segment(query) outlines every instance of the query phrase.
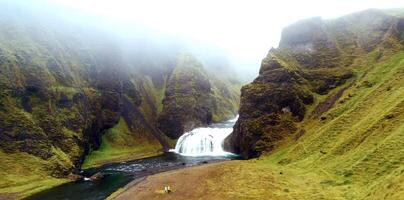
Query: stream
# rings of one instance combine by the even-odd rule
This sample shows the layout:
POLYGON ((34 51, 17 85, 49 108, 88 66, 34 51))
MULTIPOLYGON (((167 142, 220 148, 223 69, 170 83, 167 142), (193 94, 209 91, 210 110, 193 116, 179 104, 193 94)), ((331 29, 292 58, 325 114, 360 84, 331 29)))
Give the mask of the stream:
POLYGON ((209 163, 235 159, 240 159, 237 155, 232 154, 223 150, 223 140, 232 132, 232 128, 237 118, 221 123, 213 124, 202 128, 198 128, 184 134, 179 138, 175 149, 158 156, 136 160, 125 162, 104 165, 100 167, 92 168, 82 171, 81 176, 89 177, 96 173, 101 172, 107 174, 103 179, 94 182, 87 180, 67 183, 41 192, 25 199, 32 200, 99 200, 104 199, 115 191, 136 179, 140 179, 149 175, 171 170, 193 166, 209 163))

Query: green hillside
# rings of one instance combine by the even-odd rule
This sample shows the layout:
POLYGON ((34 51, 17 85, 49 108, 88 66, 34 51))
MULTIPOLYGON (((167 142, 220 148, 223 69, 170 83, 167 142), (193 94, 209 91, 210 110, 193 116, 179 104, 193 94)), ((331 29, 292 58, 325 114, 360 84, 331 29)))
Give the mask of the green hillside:
MULTIPOLYGON (((345 90, 342 95, 330 109, 322 114, 323 120, 309 112, 303 121, 299 122, 297 126, 306 132, 298 132, 289 136, 278 142, 273 151, 263 153, 259 158, 244 161, 238 161, 211 167, 214 172, 196 186, 205 190, 195 192, 194 197, 209 197, 213 199, 271 199, 275 200, 294 199, 389 199, 393 200, 400 199, 404 196, 404 154, 403 150, 404 124, 404 81, 404 52, 395 52, 375 62, 372 52, 356 66, 361 69, 356 71, 354 80, 345 85, 353 85, 345 90)), ((345 86, 330 91, 329 95, 322 96, 323 100, 335 94, 345 86)))
POLYGON ((284 29, 279 49, 272 49, 262 63, 260 74, 255 81, 242 88, 240 115, 232 137, 228 138, 227 143, 247 158, 261 156, 256 160, 250 161, 235 169, 239 175, 235 176, 225 173, 220 181, 235 181, 229 187, 247 185, 247 180, 240 178, 254 171, 256 177, 267 176, 269 181, 261 179, 264 183, 256 184, 241 190, 239 194, 232 194, 234 198, 261 199, 267 194, 275 199, 399 199, 403 197, 404 147, 404 86, 403 19, 394 15, 390 15, 378 10, 369 10, 333 20, 322 20, 317 18, 301 21, 284 29), (265 192, 258 192, 256 196, 242 195, 249 193, 249 189, 264 189, 261 184, 273 185, 265 192))

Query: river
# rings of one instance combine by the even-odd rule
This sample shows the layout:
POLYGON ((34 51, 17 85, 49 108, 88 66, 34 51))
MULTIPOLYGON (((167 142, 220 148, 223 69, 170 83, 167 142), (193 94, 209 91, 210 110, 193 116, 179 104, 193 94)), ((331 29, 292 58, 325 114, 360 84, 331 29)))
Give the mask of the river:
POLYGON ((68 183, 43 191, 27 198, 27 199, 32 200, 99 200, 104 199, 115 191, 124 186, 133 180, 142 178, 152 174, 187 167, 208 163, 234 159, 238 159, 239 156, 223 151, 223 140, 232 132, 232 128, 237 118, 221 123, 212 124, 206 127, 198 128, 186 133, 178 139, 176 148, 159 156, 125 162, 104 165, 100 167, 84 170, 81 175, 88 177, 98 172, 102 172, 109 175, 98 181, 80 181, 68 183))

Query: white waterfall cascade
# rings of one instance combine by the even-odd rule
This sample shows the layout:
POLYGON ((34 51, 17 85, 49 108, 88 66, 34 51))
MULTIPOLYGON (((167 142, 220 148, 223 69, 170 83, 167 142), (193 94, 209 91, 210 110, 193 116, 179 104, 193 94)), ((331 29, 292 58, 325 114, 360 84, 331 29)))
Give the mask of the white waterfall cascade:
POLYGON ((214 125, 210 127, 197 128, 185 133, 179 138, 175 147, 172 151, 179 154, 186 156, 221 156, 232 155, 232 153, 224 151, 223 145, 225 138, 231 134, 233 130, 232 126, 233 126, 237 119, 237 117, 233 119, 216 126, 214 125))

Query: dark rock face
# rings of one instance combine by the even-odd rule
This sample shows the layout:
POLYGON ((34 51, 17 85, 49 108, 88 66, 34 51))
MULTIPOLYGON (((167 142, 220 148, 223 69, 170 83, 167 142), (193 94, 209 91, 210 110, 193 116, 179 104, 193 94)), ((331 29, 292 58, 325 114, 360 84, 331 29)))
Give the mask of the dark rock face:
MULTIPOLYGON (((280 64, 285 62, 278 59, 276 50, 272 50, 268 56, 263 62, 262 66, 266 69, 261 71, 260 75, 250 84, 243 87, 241 93, 240 116, 234 128, 234 132, 226 142, 227 146, 233 146, 232 151, 239 153, 246 158, 259 156, 262 152, 271 150, 276 142, 293 133, 297 130, 295 123, 303 120, 306 112, 306 105, 313 103, 313 92, 318 91, 318 83, 312 74, 301 70, 292 69, 287 66, 283 66, 280 64)), ((324 73, 318 80, 326 80, 325 84, 321 84, 322 88, 321 92, 326 92, 331 88, 343 83, 348 78, 352 76, 351 72, 347 71, 338 76, 324 73)))
POLYGON ((399 40, 404 41, 404 18, 402 18, 398 19, 398 21, 396 27, 396 36, 399 40))
POLYGON ((238 88, 235 83, 230 83, 224 76, 221 80, 212 75, 207 73, 200 62, 190 55, 184 54, 179 54, 174 67, 167 82, 167 87, 163 101, 163 109, 158 118, 158 125, 159 129, 172 139, 177 139, 185 132, 201 126, 207 125, 214 121, 220 121, 228 119, 236 115, 238 104, 238 91, 231 88, 238 88))
POLYGON ((80 181, 84 180, 84 176, 76 174, 71 174, 67 177, 71 180, 74 181, 80 181))
POLYGON ((159 129, 163 131, 169 137, 174 139, 178 138, 186 131, 188 131, 196 127, 211 123, 212 119, 212 107, 211 84, 201 64, 194 58, 189 55, 179 55, 176 66, 168 81, 166 93, 163 102, 163 110, 159 117, 158 123, 159 125, 159 129))
POLYGON ((270 50, 268 56, 263 59, 259 75, 253 82, 243 87, 241 93, 239 119, 234 127, 234 132, 224 141, 227 149, 240 154, 245 158, 258 157, 264 152, 271 151, 278 142, 287 137, 304 133, 304 130, 300 130, 296 124, 307 116, 306 107, 314 102, 314 94, 325 95, 332 89, 340 86, 353 76, 351 65, 357 56, 360 57, 360 52, 370 52, 380 45, 384 48, 391 44, 389 38, 394 37, 395 30, 401 30, 401 21, 376 10, 371 10, 351 15, 335 20, 326 21, 316 18, 301 21, 283 29, 279 48, 270 50))
POLYGON ((335 43, 327 34, 327 26, 322 19, 318 17, 310 19, 306 20, 303 20, 297 23, 287 27, 282 31, 282 37, 279 45, 279 49, 289 50, 290 56, 295 58, 298 63, 303 66, 312 68, 315 67, 333 67, 340 63, 340 60, 338 59, 339 53, 335 43))

